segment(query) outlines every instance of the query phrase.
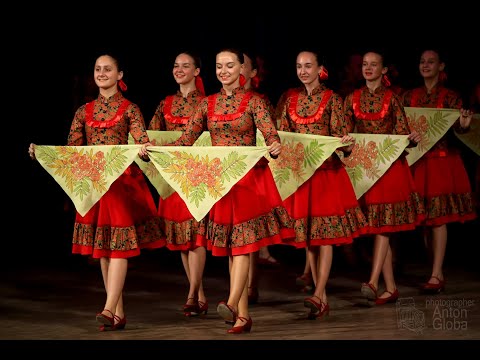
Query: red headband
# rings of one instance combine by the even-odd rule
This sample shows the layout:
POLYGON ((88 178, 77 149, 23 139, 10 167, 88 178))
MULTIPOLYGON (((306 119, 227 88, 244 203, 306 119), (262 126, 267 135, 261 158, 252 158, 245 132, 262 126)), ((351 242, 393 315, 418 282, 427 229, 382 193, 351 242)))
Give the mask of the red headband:
POLYGON ((127 90, 127 86, 123 80, 124 79, 122 79, 118 81, 118 85, 123 93, 124 92, 127 90))
POLYGON ((200 91, 203 96, 205 96, 205 92, 202 78, 201 79, 200 75, 199 75, 195 77, 195 87, 200 91))
POLYGON ((382 77, 382 84, 387 87, 390 87, 391 85, 391 83, 389 79, 385 73, 382 77))
POLYGON ((242 74, 241 73, 239 77, 240 79, 240 86, 244 87, 243 86, 245 85, 246 81, 246 79, 244 75, 242 74))
POLYGON ((325 66, 323 66, 322 64, 321 69, 319 76, 320 80, 327 80, 328 78, 328 72, 325 66))
POLYGON ((446 75, 445 71, 440 71, 439 73, 438 80, 440 83, 444 83, 447 79, 447 73, 446 75))

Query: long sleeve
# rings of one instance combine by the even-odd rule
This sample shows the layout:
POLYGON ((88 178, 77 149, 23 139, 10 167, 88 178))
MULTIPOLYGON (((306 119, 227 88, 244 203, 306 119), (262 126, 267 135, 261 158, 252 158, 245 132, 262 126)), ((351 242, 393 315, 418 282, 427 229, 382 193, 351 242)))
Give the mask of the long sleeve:
POLYGON ((81 146, 86 144, 85 129, 85 105, 82 105, 76 112, 73 119, 70 129, 67 141, 67 146, 81 146))
POLYGON ((254 97, 251 101, 251 106, 253 107, 252 112, 255 124, 258 130, 261 132, 265 139, 266 144, 270 145, 276 141, 280 144, 280 138, 277 131, 272 118, 271 108, 269 108, 268 104, 265 100, 260 97, 254 97))
POLYGON ((164 131, 166 130, 165 119, 163 114, 164 112, 164 108, 165 100, 162 100, 157 107, 155 112, 149 124, 148 129, 151 130, 155 130, 164 131))
POLYGON ((129 131, 134 139, 136 144, 143 144, 149 142, 148 133, 147 135, 144 119, 142 114, 139 108, 136 104, 131 104, 129 108, 126 112, 127 118, 128 116, 130 126, 129 127, 129 131))
POLYGON ((404 108, 401 103, 401 99, 395 93, 392 97, 390 106, 392 107, 394 115, 395 123, 394 129, 396 135, 408 135, 412 132, 409 127, 406 114, 404 108))
POLYGON ((330 101, 332 102, 331 107, 328 109, 331 111, 330 118, 330 132, 332 136, 342 137, 347 134, 353 130, 353 124, 346 120, 343 109, 343 102, 341 98, 338 94, 333 94, 330 101))
POLYGON ((205 130, 207 130, 206 122, 208 110, 208 103, 207 98, 204 98, 196 109, 193 116, 189 120, 181 137, 172 144, 174 146, 191 146, 205 130))

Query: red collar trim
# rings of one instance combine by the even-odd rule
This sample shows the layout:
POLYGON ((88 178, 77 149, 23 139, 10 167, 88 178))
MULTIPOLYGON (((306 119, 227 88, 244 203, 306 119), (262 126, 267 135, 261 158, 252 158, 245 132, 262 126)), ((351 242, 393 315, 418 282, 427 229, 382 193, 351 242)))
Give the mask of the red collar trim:
POLYGON ((175 96, 167 96, 165 100, 164 111, 164 116, 167 121, 171 123, 178 124, 182 124, 184 125, 188 123, 188 118, 189 120, 190 116, 174 116, 171 111, 173 102, 173 100, 175 96))
POLYGON ((236 113, 228 114, 214 114, 216 100, 218 95, 218 94, 208 96, 208 116, 209 120, 214 121, 231 121, 236 119, 243 115, 250 99, 254 93, 252 92, 246 92, 244 96, 236 113))
POLYGON ((124 99, 118 109, 116 113, 112 119, 108 120, 99 121, 94 119, 94 107, 95 101, 87 103, 86 108, 86 124, 91 127, 98 128, 109 128, 115 125, 119 122, 130 102, 130 101, 124 99))
POLYGON ((315 114, 305 117, 298 115, 296 110, 298 98, 299 96, 299 92, 293 92, 291 95, 291 100, 289 106, 288 112, 290 117, 295 123, 300 124, 309 124, 317 122, 322 116, 326 106, 333 93, 333 90, 325 90, 324 94, 315 114))
MULTIPOLYGON (((418 101, 423 91, 423 89, 421 88, 417 88, 412 91, 411 106, 413 107, 417 107, 418 103, 418 101)), ((447 94, 447 90, 448 89, 442 88, 438 90, 439 94, 436 106, 436 108, 443 108, 443 104, 446 96, 447 94)))
POLYGON ((383 103, 382 108, 379 112, 375 113, 366 113, 360 110, 360 100, 362 89, 356 89, 353 94, 353 107, 354 113, 356 118, 364 120, 380 120, 384 118, 388 110, 393 93, 390 89, 387 89, 383 98, 383 103))

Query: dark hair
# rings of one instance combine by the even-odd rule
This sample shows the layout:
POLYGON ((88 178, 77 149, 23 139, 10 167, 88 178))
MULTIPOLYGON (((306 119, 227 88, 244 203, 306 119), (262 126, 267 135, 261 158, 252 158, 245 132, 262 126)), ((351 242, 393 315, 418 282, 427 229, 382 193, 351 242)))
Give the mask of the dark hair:
MULTIPOLYGON (((240 63, 243 64, 244 62, 244 57, 243 52, 236 48, 223 48, 216 52, 218 54, 222 52, 229 52, 234 53, 237 57, 240 63)), ((252 60, 253 62, 253 59, 252 60)))
POLYGON ((190 56, 193 60, 193 64, 195 67, 196 68, 201 68, 202 66, 202 62, 200 57, 195 53, 189 50, 184 50, 186 51, 180 51, 175 57, 175 59, 178 55, 183 54, 190 56))
POLYGON ((364 51, 362 55, 364 56, 365 54, 370 53, 374 53, 380 56, 381 58, 383 67, 388 67, 389 62, 387 53, 385 49, 379 48, 369 48, 364 51))
POLYGON ((324 65, 325 61, 325 59, 321 54, 319 50, 311 48, 302 48, 297 52, 297 56, 302 52, 308 52, 313 54, 319 66, 324 65))
POLYGON ((427 51, 431 51, 437 54, 439 59, 440 64, 441 63, 445 63, 446 62, 445 55, 438 47, 425 47, 421 50, 420 55, 420 56, 424 54, 423 53, 427 51))
POLYGON ((110 50, 107 51, 99 52, 95 59, 94 63, 95 63, 97 59, 103 56, 108 56, 112 58, 114 62, 117 67, 118 71, 125 71, 125 64, 119 54, 114 52, 110 50))

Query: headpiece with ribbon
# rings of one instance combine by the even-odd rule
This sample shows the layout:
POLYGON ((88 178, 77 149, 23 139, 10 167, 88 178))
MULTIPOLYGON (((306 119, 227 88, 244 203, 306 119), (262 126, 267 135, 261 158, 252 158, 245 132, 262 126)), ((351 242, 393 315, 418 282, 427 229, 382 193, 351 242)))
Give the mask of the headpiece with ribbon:
POLYGON ((446 72, 442 70, 442 71, 439 72, 438 80, 441 84, 442 83, 446 82, 447 78, 447 76, 446 72))
POLYGON ((384 74, 381 81, 384 86, 389 87, 391 86, 391 83, 387 75, 385 74, 384 74))
POLYGON ((325 66, 323 65, 322 64, 321 69, 319 75, 320 80, 323 81, 328 79, 328 72, 325 66))
POLYGON ((246 79, 244 75, 242 74, 240 74, 239 78, 240 86, 242 86, 243 87, 246 83, 246 79))
POLYGON ((205 96, 205 91, 203 81, 199 74, 198 76, 195 77, 195 85, 196 89, 200 91, 203 96, 205 96))
POLYGON ((118 81, 118 85, 122 92, 125 92, 127 90, 127 86, 125 82, 124 83, 123 79, 122 79, 118 81))

